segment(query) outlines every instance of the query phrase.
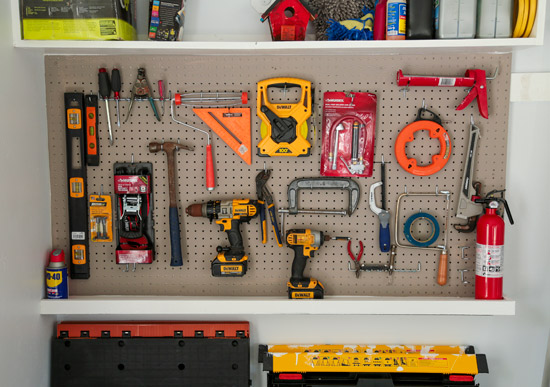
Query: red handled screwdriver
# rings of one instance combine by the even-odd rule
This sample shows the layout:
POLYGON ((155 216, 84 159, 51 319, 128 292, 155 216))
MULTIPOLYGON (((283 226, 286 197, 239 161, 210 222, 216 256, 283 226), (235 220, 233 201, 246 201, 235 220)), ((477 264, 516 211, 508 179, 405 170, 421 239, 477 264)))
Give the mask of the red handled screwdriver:
POLYGON ((111 87, 108 74, 105 68, 100 68, 98 76, 99 87, 99 91, 101 98, 105 101, 108 126, 109 134, 109 142, 112 146, 114 142, 112 130, 111 123, 108 98, 109 99, 111 92, 111 87))
POLYGON ((121 126, 120 121, 120 116, 119 105, 121 86, 121 82, 120 71, 116 68, 115 67, 112 71, 111 76, 111 84, 112 90, 114 93, 114 98, 116 103, 117 125, 119 127, 121 126))

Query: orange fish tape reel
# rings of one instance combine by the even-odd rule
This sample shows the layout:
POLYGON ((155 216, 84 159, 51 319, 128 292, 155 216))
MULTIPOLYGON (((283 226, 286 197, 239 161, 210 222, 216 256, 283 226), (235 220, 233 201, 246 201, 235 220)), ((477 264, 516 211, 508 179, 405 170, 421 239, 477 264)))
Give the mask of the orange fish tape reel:
POLYGON ((408 172, 417 176, 428 176, 436 173, 444 167, 450 158, 451 150, 451 142, 448 133, 441 125, 441 119, 433 112, 424 108, 421 108, 415 121, 411 123, 401 130, 396 140, 395 147, 395 152, 398 163, 408 172), (419 166, 416 159, 408 158, 406 152, 406 145, 414 140, 414 136, 416 132, 423 130, 428 130, 430 138, 438 139, 440 144, 440 152, 432 157, 432 163, 425 166, 419 166), (433 118, 429 120, 427 119, 422 119, 422 113, 426 112, 432 114, 433 118))

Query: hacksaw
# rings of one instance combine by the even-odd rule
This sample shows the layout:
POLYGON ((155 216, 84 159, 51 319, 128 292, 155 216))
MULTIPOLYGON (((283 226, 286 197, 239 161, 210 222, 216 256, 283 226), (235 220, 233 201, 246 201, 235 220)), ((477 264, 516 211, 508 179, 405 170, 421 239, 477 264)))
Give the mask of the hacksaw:
POLYGON ((194 108, 193 111, 207 125, 240 157, 250 166, 252 161, 251 146, 251 131, 250 108, 194 108))

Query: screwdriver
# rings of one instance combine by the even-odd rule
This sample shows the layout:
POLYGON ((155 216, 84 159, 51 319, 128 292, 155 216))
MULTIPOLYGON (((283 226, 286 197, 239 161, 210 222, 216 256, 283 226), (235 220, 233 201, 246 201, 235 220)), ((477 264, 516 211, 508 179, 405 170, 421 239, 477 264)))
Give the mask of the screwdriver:
POLYGON ((161 80, 159 80, 158 83, 159 92, 160 98, 159 98, 162 104, 162 115, 164 118, 165 107, 164 88, 164 82, 161 80))
POLYGON ((114 98, 116 102, 117 125, 119 127, 121 126, 120 119, 119 102, 120 98, 121 84, 121 79, 119 70, 115 67, 112 71, 111 78, 111 84, 112 90, 114 93, 114 98))
POLYGON ((100 68, 98 76, 99 87, 99 91, 101 98, 105 101, 108 126, 109 136, 109 142, 112 146, 114 142, 113 137, 110 117, 109 104, 108 100, 110 96, 111 92, 111 87, 108 74, 105 68, 100 68))

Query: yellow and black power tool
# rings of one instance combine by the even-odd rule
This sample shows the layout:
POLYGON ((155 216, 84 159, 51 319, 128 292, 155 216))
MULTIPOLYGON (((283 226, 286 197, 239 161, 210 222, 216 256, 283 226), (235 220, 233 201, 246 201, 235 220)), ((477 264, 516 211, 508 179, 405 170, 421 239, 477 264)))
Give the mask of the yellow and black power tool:
POLYGON ((206 203, 193 204, 186 209, 186 213, 191 216, 198 217, 200 216, 208 218, 211 222, 215 219, 221 230, 226 231, 229 239, 230 247, 217 247, 218 256, 211 262, 211 271, 213 276, 218 277, 239 277, 246 274, 247 268, 248 256, 245 254, 242 236, 240 232, 240 224, 245 222, 248 223, 258 215, 259 204, 256 200, 243 199, 241 200, 235 199, 224 201, 210 201, 206 203))
POLYGON ((288 290, 288 297, 291 299, 322 299, 324 296, 324 287, 320 282, 313 278, 304 277, 304 272, 306 265, 308 259, 314 256, 314 252, 326 241, 332 239, 330 236, 322 234, 324 232, 308 229, 293 229, 286 232, 286 240, 288 247, 292 248, 295 253, 292 265, 291 278, 287 284, 288 290))
POLYGON ((310 156, 311 144, 307 141, 308 131, 307 119, 312 115, 312 95, 311 82, 302 79, 281 77, 269 79, 258 82, 257 91, 257 114, 262 121, 261 128, 261 140, 258 145, 258 156, 310 156), (270 88, 288 89, 295 88, 301 88, 301 96, 297 103, 282 102, 278 103, 271 103, 268 94, 270 88))

